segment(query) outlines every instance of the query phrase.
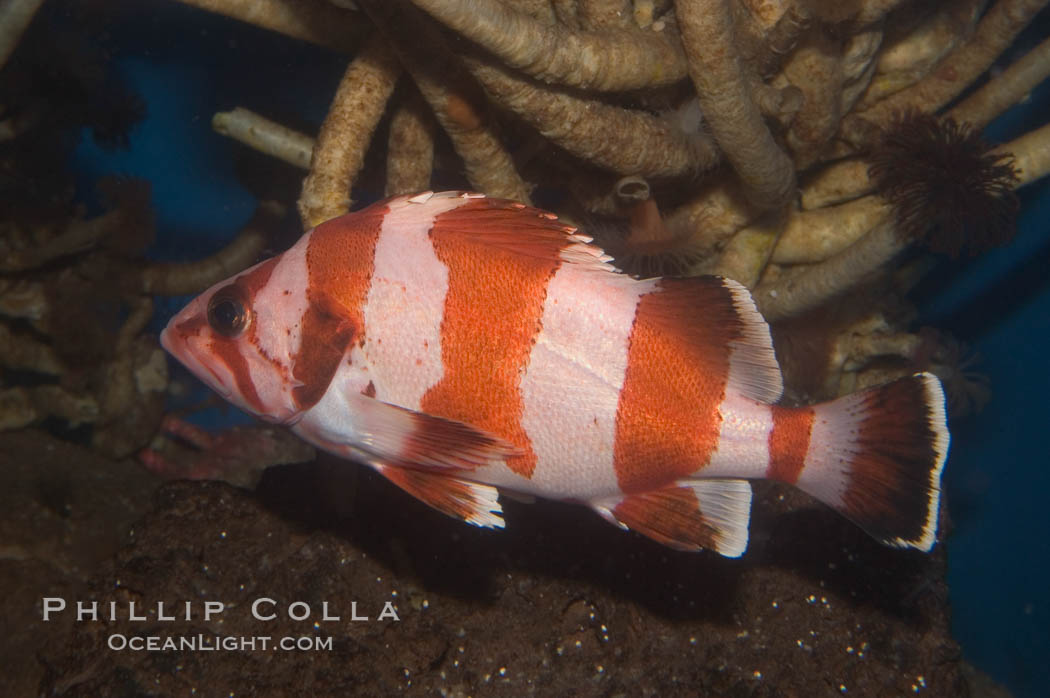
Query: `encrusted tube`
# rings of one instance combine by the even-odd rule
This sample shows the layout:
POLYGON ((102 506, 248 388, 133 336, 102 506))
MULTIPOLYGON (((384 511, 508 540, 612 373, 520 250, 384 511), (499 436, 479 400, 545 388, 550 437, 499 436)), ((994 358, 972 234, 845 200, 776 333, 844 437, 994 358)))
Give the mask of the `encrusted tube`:
POLYGON ((181 0, 183 3, 232 18, 255 26, 336 50, 349 51, 358 44, 367 27, 367 23, 359 21, 357 16, 325 0, 181 0))
POLYGON ((1002 112, 1023 100, 1026 95, 1050 75, 1050 37, 1037 46, 951 110, 946 115, 960 123, 967 122, 975 128, 981 129, 1002 112))
POLYGON ((391 196, 422 191, 429 188, 433 168, 434 142, 434 122, 417 92, 397 108, 391 121, 388 141, 385 194, 391 196))
POLYGON ((801 171, 816 161, 829 141, 837 131, 841 116, 841 104, 844 79, 843 72, 843 52, 839 41, 820 31, 807 33, 787 60, 783 69, 783 76, 802 93, 801 107, 793 120, 785 140, 793 155, 797 166, 801 171))
POLYGON ((1050 123, 1023 135, 993 150, 992 155, 1000 153, 1013 155, 1012 164, 1017 175, 1016 183, 1017 187, 1029 184, 1050 174, 1050 123))
POLYGON ((309 169, 315 142, 313 138, 288 128, 242 107, 238 107, 231 111, 215 113, 212 120, 212 127, 216 132, 240 142, 258 151, 304 169, 309 169))
POLYGON ((579 0, 577 13, 584 28, 596 30, 607 29, 624 29, 638 27, 634 22, 632 0, 579 0))
POLYGON ((450 28, 486 49, 513 67, 539 80, 585 89, 619 91, 666 85, 685 78, 686 64, 679 44, 669 28, 659 31, 623 31, 609 30, 598 32, 573 31, 561 24, 545 25, 509 5, 493 0, 411 0, 418 6, 450 28))
POLYGON ((754 288, 770 260, 771 255, 778 242, 783 228, 782 219, 784 215, 782 211, 777 215, 768 215, 760 222, 739 231, 730 239, 718 260, 712 268, 712 273, 732 279, 749 288, 754 288))
POLYGON ((998 0, 981 19, 972 38, 958 47, 942 60, 931 74, 916 84, 891 96, 858 115, 845 119, 842 128, 843 135, 853 143, 863 143, 871 137, 870 124, 885 126, 899 113, 913 108, 928 113, 934 113, 958 95, 984 73, 1034 17, 1050 0, 998 0))
POLYGON ((496 102, 519 115, 544 136, 577 157, 622 175, 639 175, 650 178, 663 177, 690 177, 715 166, 719 160, 719 152, 704 134, 685 134, 667 121, 639 111, 629 110, 580 97, 572 93, 551 88, 513 74, 502 67, 478 58, 465 58, 470 70, 496 102))
POLYGON ((530 188, 521 178, 511 157, 498 138, 488 117, 484 96, 452 55, 439 31, 413 7, 387 0, 358 0, 391 44, 442 128, 448 135, 457 153, 463 159, 468 180, 473 188, 490 195, 530 203, 530 188))
POLYGON ((892 215, 887 203, 878 196, 866 196, 838 206, 795 212, 788 218, 772 256, 772 261, 779 264, 799 264, 819 262, 834 256, 850 246, 878 224, 892 215))
POLYGON ((0 5, 0 69, 4 66, 18 44, 25 30, 42 4, 44 0, 1 0, 0 5))
POLYGON ((400 65, 384 37, 375 36, 351 63, 341 81, 314 148, 309 175, 304 182, 298 205, 304 228, 310 228, 349 211, 351 204, 350 190, 361 168, 374 131, 382 115, 400 72, 400 65))
POLYGON ((202 260, 184 263, 154 263, 142 268, 139 287, 142 293, 161 295, 183 295, 199 293, 212 285, 241 271, 256 261, 266 245, 268 237, 267 232, 285 213, 285 207, 271 202, 262 202, 254 217, 230 243, 214 254, 202 260))
POLYGON ((825 166, 803 179, 801 190, 801 205, 804 210, 811 210, 838 204, 855 199, 870 193, 873 187, 868 176, 869 161, 854 158, 838 161, 825 166))
POLYGON ((854 244, 842 252, 821 263, 787 270, 772 282, 761 282, 755 290, 754 299, 759 310, 769 322, 793 316, 814 308, 870 278, 872 274, 900 252, 906 244, 899 239, 892 219, 887 219, 854 244))
POLYGON ((795 191, 795 166, 773 139, 751 94, 745 70, 736 52, 729 0, 678 0, 675 4, 691 77, 698 94, 705 121, 725 155, 748 189, 750 197, 756 205, 764 209, 780 207, 787 203, 795 191))

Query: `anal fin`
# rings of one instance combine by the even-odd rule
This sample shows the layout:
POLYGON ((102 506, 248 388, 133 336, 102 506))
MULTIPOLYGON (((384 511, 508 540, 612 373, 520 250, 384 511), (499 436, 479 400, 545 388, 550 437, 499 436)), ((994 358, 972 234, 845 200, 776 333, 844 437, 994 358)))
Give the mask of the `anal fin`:
POLYGON ((694 552, 705 547, 728 557, 739 557, 747 548, 751 497, 751 486, 746 480, 710 479, 682 482, 658 490, 602 500, 592 504, 593 508, 606 519, 623 528, 628 528, 670 547, 694 552))
POLYGON ((498 500, 499 491, 494 487, 458 478, 446 471, 425 470, 371 462, 372 466, 389 480, 408 493, 432 507, 451 517, 460 519, 477 526, 491 528, 502 528, 504 524, 501 505, 498 500))

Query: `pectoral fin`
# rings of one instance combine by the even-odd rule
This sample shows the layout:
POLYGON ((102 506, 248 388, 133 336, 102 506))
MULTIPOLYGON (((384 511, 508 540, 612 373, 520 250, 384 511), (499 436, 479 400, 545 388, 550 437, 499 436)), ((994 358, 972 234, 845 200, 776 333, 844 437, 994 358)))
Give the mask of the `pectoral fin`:
POLYGON ((362 394, 346 391, 329 395, 294 425, 293 430, 305 439, 330 452, 368 464, 408 493, 446 514, 482 527, 503 527, 497 488, 468 480, 464 476, 474 470, 521 454, 521 450, 504 439, 465 423, 399 407, 362 394))
POLYGON ((333 405, 332 414, 304 420, 295 428, 298 433, 326 450, 348 457, 371 459, 390 465, 419 468, 470 470, 521 455, 521 449, 493 434, 462 422, 407 409, 360 394, 346 395, 338 404, 333 405), (341 415, 351 415, 348 420, 341 415))

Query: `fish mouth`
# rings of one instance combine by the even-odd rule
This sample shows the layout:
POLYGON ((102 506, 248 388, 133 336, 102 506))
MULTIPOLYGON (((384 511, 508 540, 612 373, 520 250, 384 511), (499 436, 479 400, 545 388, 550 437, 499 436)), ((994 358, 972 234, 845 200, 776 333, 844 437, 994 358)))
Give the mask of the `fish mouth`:
POLYGON ((178 341, 172 336, 175 331, 170 324, 161 332, 160 343, 163 348, 197 377, 205 382, 225 399, 230 400, 232 396, 232 391, 225 383, 220 375, 198 350, 194 343, 185 339, 178 341))
POLYGON ((188 340, 184 337, 174 337, 176 331, 170 323, 160 334, 160 343, 162 348, 192 372, 198 373, 199 368, 203 367, 203 363, 193 350, 188 340))
POLYGON ((171 338, 171 333, 172 331, 170 323, 161 333, 159 340, 163 349, 174 356, 176 355, 171 338))

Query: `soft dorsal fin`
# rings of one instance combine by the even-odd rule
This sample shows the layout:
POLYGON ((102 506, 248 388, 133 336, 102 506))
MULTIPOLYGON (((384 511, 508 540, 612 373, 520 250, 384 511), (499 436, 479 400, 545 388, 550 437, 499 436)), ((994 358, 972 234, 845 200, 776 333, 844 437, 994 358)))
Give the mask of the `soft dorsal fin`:
POLYGON ((695 551, 704 548, 713 550, 727 557, 740 557, 747 547, 751 497, 751 486, 746 480, 712 479, 676 483, 671 486, 653 491, 602 500, 591 505, 604 518, 621 527, 633 530, 663 544, 680 550, 695 551))
POLYGON ((699 356, 710 355, 714 349, 727 344, 730 350, 728 388, 743 396, 765 403, 774 403, 782 396, 783 386, 781 372, 775 356, 768 325, 757 310, 748 290, 736 281, 721 277, 707 276, 703 277, 662 279, 648 306, 650 321, 668 335, 681 337, 696 350, 699 356))
POLYGON ((758 310, 750 292, 746 287, 732 279, 719 277, 730 293, 741 324, 739 336, 732 341, 734 352, 731 359, 734 369, 737 365, 743 370, 731 372, 730 385, 740 391, 742 395, 767 403, 774 403, 781 398, 783 391, 782 375, 775 353, 768 324, 758 310))
POLYGON ((545 259, 556 259, 598 271, 620 274, 609 262, 613 259, 592 242, 592 238, 578 233, 577 228, 560 221, 555 214, 520 203, 469 192, 425 192, 409 197, 399 197, 389 201, 390 209, 415 206, 421 207, 421 213, 429 213, 429 209, 441 209, 434 218, 431 235, 451 235, 469 243, 481 245, 512 254, 545 259), (449 209, 447 199, 453 197, 463 199, 463 204, 449 209))

